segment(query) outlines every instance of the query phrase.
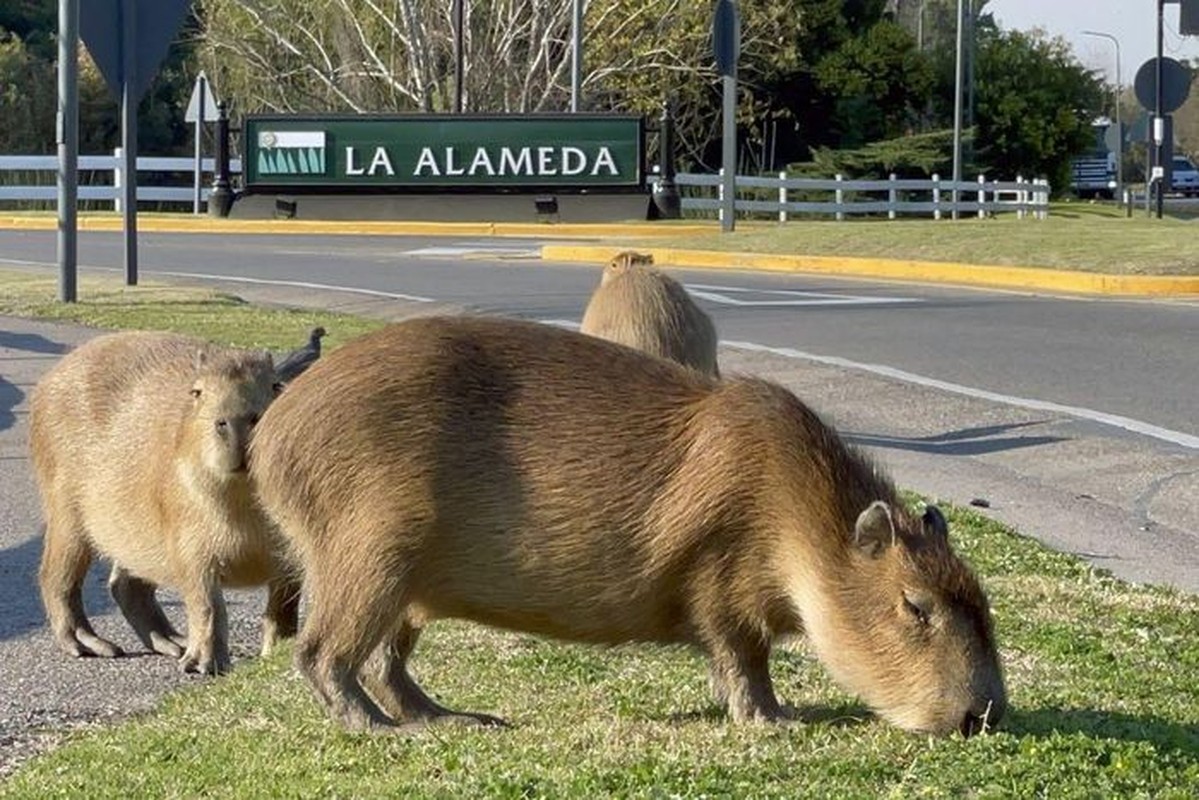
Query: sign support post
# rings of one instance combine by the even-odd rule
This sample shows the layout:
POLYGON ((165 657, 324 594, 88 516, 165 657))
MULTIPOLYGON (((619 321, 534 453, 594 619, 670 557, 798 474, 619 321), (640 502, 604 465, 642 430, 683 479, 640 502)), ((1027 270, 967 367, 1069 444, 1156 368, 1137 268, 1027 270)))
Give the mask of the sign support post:
POLYGON ((735 188, 737 143, 736 138, 736 125, 737 63, 739 59, 740 37, 739 14, 736 0, 717 0, 713 24, 713 46, 717 68, 722 77, 723 100, 722 105, 722 201, 721 212, 722 232, 732 232, 735 228, 735 188))
POLYGON ((57 189, 57 250, 59 270, 59 301, 72 304, 77 298, 77 221, 78 149, 78 60, 79 0, 59 0, 58 85, 56 132, 58 162, 57 189))

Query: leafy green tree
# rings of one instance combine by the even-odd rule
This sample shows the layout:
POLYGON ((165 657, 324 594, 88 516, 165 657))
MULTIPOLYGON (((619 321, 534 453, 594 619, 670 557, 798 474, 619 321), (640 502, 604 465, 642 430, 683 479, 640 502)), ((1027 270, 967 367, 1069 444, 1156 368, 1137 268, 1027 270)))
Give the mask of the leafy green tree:
POLYGON ((849 39, 837 50, 821 60, 816 69, 818 86, 834 99, 833 130, 842 147, 858 147, 868 142, 895 137, 913 129, 921 111, 931 96, 936 77, 931 62, 917 50, 912 37, 896 23, 883 20, 860 35, 849 39))
POLYGON ((1046 37, 1040 32, 1003 31, 993 24, 980 25, 975 87, 976 155, 979 167, 1002 176, 1046 176, 1055 189, 1065 189, 1069 183, 1071 158, 1089 148, 1094 135, 1090 124, 1103 106, 1103 84, 1076 60, 1064 39, 1046 37))
POLYGON ((53 66, 29 51, 22 39, 0 30, 0 121, 0 153, 14 153, 33 154, 48 152, 46 144, 54 135, 54 118, 56 102, 53 66))

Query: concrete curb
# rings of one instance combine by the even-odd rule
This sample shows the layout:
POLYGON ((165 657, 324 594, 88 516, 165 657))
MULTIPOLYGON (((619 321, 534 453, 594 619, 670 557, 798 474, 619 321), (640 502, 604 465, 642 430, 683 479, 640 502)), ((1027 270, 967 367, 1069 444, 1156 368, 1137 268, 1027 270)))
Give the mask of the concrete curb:
MULTIPOLYGON (((1199 295, 1199 276, 1160 276, 1114 275, 1035 268, 851 257, 798 256, 648 247, 639 250, 653 254, 655 263, 680 267, 824 274, 1029 290, 1041 290, 1092 295, 1165 296, 1199 295)), ((544 245, 541 251, 542 260, 604 263, 626 247, 577 245, 544 245)))

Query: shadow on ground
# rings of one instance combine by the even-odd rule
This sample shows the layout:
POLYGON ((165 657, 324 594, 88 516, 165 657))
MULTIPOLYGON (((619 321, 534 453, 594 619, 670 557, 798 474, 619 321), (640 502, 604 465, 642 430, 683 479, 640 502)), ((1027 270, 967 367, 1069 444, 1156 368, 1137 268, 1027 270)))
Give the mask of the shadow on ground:
POLYGON ((1067 708, 1045 708, 1033 710, 1013 710, 1001 724, 999 728, 1017 736, 1047 737, 1058 734, 1080 734, 1093 737, 1099 736, 1127 741, 1141 741, 1151 743, 1161 750, 1171 750, 1199 761, 1199 727, 1165 721, 1153 716, 1138 716, 1125 713, 1093 709, 1067 708))
POLYGON ((64 354, 71 348, 67 345, 49 339, 39 334, 16 333, 0 329, 0 348, 6 348, 30 353, 43 354, 64 354))
POLYGON ((15 409, 24 398, 25 394, 18 386, 0 376, 0 432, 12 427, 16 421, 15 409))
POLYGON ((1066 437, 1054 436, 1004 435, 1013 430, 1030 426, 1044 424, 1046 420, 1020 423, 966 428, 925 437, 903 437, 845 431, 843 435, 850 442, 856 445, 950 456, 975 456, 1039 446, 1064 441, 1066 437))
MULTIPOLYGON (((45 615, 41 601, 37 578, 42 549, 42 537, 38 536, 18 545, 0 551, 0 625, 0 641, 22 637, 45 626, 45 615)), ((113 609, 114 605, 107 588, 107 563, 93 564, 85 580, 83 590, 84 606, 89 617, 96 617, 113 609)))

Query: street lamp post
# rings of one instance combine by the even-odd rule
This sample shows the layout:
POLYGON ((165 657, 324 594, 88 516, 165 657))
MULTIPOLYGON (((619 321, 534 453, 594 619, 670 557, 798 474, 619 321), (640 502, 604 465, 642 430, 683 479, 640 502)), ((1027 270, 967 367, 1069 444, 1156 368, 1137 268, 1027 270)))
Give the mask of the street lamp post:
POLYGON ((960 193, 959 189, 962 178, 962 98, 964 27, 965 11, 963 0, 957 0, 957 18, 955 72, 954 118, 953 133, 953 161, 952 218, 956 220, 959 216, 958 206, 960 193))
POLYGON ((1121 200, 1123 195, 1122 190, 1122 160, 1124 137, 1121 121, 1120 101, 1122 92, 1120 47, 1118 39, 1113 35, 1104 32, 1085 30, 1081 34, 1090 36, 1104 38, 1112 42, 1115 48, 1116 62, 1115 115, 1115 122, 1118 134, 1118 142, 1116 150, 1116 199, 1121 200))

